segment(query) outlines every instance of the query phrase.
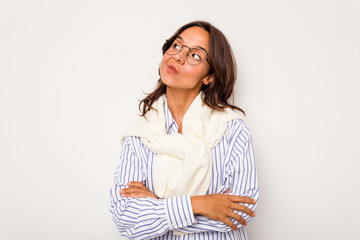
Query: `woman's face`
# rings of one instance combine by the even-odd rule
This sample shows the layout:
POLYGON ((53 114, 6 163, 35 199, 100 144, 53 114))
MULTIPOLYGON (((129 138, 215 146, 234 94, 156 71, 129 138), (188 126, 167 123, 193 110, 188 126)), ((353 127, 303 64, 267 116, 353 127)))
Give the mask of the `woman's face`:
MULTIPOLYGON (((162 82, 169 88, 172 90, 179 90, 191 92, 198 94, 203 84, 208 84, 212 81, 212 77, 209 76, 210 66, 208 62, 204 59, 199 65, 193 65, 189 64, 186 59, 189 48, 184 46, 180 52, 175 55, 164 54, 160 67, 160 74, 162 82)), ((191 48, 201 48, 205 50, 205 56, 208 57, 209 41, 209 33, 200 27, 190 27, 182 32, 175 41, 179 41, 181 45, 185 45, 191 48)))

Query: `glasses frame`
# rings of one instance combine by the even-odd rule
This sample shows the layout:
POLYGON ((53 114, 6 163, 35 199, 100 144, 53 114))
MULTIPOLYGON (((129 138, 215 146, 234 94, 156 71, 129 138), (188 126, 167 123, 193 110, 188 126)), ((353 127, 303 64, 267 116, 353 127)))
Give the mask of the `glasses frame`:
POLYGON ((186 54, 186 59, 187 63, 193 66, 196 66, 200 64, 204 61, 204 59, 206 60, 210 66, 211 70, 212 68, 209 60, 206 56, 206 52, 203 50, 199 48, 192 48, 186 45, 181 43, 181 42, 178 43, 182 45, 181 46, 177 53, 172 54, 168 53, 168 51, 170 48, 174 43, 175 42, 171 43, 170 47, 167 49, 165 53, 167 53, 169 55, 174 56, 181 52, 183 48, 183 47, 187 47, 189 49, 186 54), (201 60, 202 61, 196 64, 191 64, 188 60, 189 53, 192 49, 196 49, 199 50, 204 53, 205 58, 201 60))

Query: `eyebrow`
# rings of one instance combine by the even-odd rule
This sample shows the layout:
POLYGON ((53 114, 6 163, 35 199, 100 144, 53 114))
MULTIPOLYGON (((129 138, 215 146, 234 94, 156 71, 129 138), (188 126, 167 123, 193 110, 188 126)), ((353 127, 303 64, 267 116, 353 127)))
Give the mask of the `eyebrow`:
MULTIPOLYGON (((204 47, 197 45, 193 47, 198 48, 202 50, 208 55, 209 55, 207 51, 204 47)), ((183 38, 181 36, 177 36, 176 39, 180 39, 183 43, 184 42, 183 38)))

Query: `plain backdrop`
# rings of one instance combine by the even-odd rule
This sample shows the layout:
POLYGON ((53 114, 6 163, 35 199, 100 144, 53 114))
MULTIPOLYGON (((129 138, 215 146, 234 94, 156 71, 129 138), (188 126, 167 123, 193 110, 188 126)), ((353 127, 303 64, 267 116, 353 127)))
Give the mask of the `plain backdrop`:
POLYGON ((115 0, 9 1, 1 0, 0 7, 0 239, 65 240, 122 239, 110 217, 109 208, 109 190, 119 157, 121 133, 136 119, 138 113, 138 100, 153 89, 158 79, 157 69, 160 61, 162 44, 182 25, 194 20, 207 20, 223 31, 232 46, 237 61, 239 74, 234 97, 235 103, 247 111, 246 121, 251 129, 261 193, 256 217, 247 228, 249 240, 360 239, 359 212, 360 108, 360 1, 321 0, 193 1, 125 1, 115 0))

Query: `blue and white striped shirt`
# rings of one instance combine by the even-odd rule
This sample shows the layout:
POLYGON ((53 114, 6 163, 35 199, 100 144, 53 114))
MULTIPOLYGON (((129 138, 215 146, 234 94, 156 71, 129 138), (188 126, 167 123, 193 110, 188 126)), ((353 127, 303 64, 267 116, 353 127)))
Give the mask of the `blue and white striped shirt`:
MULTIPOLYGON (((154 192, 152 167, 157 155, 145 147, 139 137, 125 137, 120 157, 120 164, 115 173, 113 186, 110 191, 111 199, 111 205, 110 212, 115 223, 122 235, 130 239, 154 239, 158 240, 165 239, 185 240, 226 239, 247 239, 244 227, 235 220, 231 219, 238 227, 239 231, 234 231, 225 224, 219 221, 212 220, 200 215, 194 216, 189 195, 187 195, 164 199, 142 198, 123 198, 118 191, 128 187, 127 182, 136 181, 144 183, 149 190, 154 192), (174 235, 172 230, 176 230, 187 234, 181 235, 174 235)), ((258 200, 259 193, 252 144, 249 129, 243 120, 236 119, 229 122, 225 133, 219 144, 212 149, 213 160, 212 169, 212 180, 207 194, 224 193, 229 189, 233 195, 247 196, 258 200)), ((178 127, 165 101, 165 113, 167 134, 178 133, 178 127)), ((235 211, 241 215, 248 223, 251 219, 250 215, 235 211)), ((256 205, 243 204, 254 210, 256 205)))

